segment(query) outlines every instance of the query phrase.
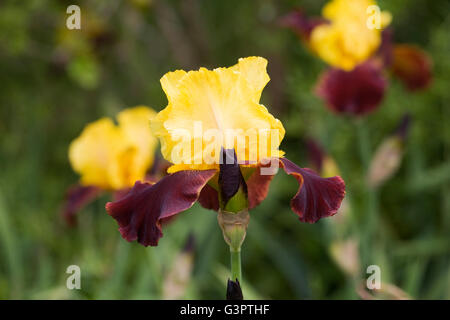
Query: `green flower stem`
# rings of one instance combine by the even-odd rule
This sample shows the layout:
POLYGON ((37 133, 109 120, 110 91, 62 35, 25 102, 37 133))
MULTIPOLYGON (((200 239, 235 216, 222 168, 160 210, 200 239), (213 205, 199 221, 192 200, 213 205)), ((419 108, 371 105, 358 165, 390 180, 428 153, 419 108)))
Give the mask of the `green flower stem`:
POLYGON ((367 126, 367 122, 363 119, 357 119, 357 132, 360 158, 365 171, 367 171, 370 164, 371 152, 370 142, 368 129, 367 126))
MULTIPOLYGON (((370 263, 371 256, 372 250, 373 252, 374 237, 378 228, 378 201, 377 190, 368 187, 368 186, 365 182, 362 189, 364 194, 364 216, 361 221, 364 221, 362 241, 362 249, 363 261, 370 263)), ((368 126, 366 119, 358 119, 357 126, 357 132, 360 158, 363 166, 364 178, 365 178, 369 169, 372 154, 368 126)))
POLYGON ((246 235, 246 232, 250 217, 247 209, 236 213, 220 210, 218 213, 218 221, 223 233, 224 239, 229 246, 230 250, 231 264, 231 276, 233 281, 237 280, 241 283, 242 276, 241 265, 241 247, 246 235))
POLYGON ((232 280, 234 281, 238 280, 241 285, 242 285, 242 281, 241 260, 241 251, 239 250, 234 250, 230 247, 231 267, 232 280))

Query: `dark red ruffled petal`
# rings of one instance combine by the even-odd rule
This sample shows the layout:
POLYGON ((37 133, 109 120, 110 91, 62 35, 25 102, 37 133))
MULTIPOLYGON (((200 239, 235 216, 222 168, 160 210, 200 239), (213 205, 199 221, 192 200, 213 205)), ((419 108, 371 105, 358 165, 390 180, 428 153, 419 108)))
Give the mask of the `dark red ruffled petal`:
POLYGON ((198 201, 204 208, 212 210, 218 211, 219 207, 218 192, 213 187, 208 184, 206 184, 201 191, 199 196, 198 201))
POLYGON ((95 199, 100 195, 102 191, 100 188, 93 186, 86 186, 76 185, 71 187, 70 187, 65 196, 64 207, 62 211, 62 216, 66 221, 68 225, 72 226, 76 225, 76 213, 80 211, 84 207, 95 199))
POLYGON ((295 177, 300 185, 298 192, 291 200, 291 208, 299 217, 302 222, 314 223, 322 218, 331 216, 337 213, 345 194, 345 184, 341 177, 323 178, 310 169, 306 168, 301 168, 286 158, 280 158, 280 165, 286 173, 295 177))
POLYGON ((130 242, 136 240, 141 244, 145 246, 156 246, 159 240, 162 236, 161 221, 189 208, 193 205, 198 198, 201 190, 214 175, 217 170, 207 170, 203 171, 180 171, 165 177, 155 184, 136 182, 134 186, 131 190, 125 197, 118 201, 106 203, 106 211, 119 223, 119 230, 123 238, 130 242))
POLYGON ((281 18, 280 21, 281 26, 290 28, 300 36, 303 40, 308 41, 311 33, 314 28, 322 24, 328 23, 328 20, 318 17, 309 17, 304 14, 302 10, 298 9, 289 13, 281 18))
POLYGON ((125 188, 123 189, 119 189, 121 190, 114 191, 112 197, 113 201, 117 201, 122 199, 124 197, 130 192, 131 188, 125 188))
POLYGON ((393 74, 399 78, 405 85, 408 89, 412 91, 426 88, 431 83, 432 77, 431 71, 432 67, 431 58, 422 50, 413 46, 403 44, 401 45, 396 45, 393 50, 393 62, 391 67, 393 74))
MULTIPOLYGON (((249 207, 251 209, 259 205, 266 197, 268 193, 270 184, 274 176, 275 175, 265 175, 261 174, 261 165, 256 168, 255 171, 246 182, 247 184, 249 207)), ((269 166, 270 164, 266 165, 269 166)))
POLYGON ((377 108, 383 99, 387 81, 382 72, 382 68, 379 64, 369 61, 358 66, 350 72, 339 69, 332 68, 322 75, 316 87, 316 92, 318 96, 324 99, 330 109, 339 113, 346 113, 356 115, 363 115, 377 108))

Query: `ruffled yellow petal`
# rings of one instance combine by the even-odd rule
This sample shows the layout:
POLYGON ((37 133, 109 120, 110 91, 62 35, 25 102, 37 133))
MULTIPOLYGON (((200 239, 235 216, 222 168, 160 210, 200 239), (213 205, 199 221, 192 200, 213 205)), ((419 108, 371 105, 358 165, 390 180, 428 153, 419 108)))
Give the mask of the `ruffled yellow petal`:
POLYGON ((249 86, 252 90, 254 95, 253 99, 258 103, 263 90, 266 85, 270 80, 270 78, 266 71, 267 65, 267 60, 263 58, 257 57, 240 58, 238 64, 230 68, 234 72, 239 72, 246 79, 249 86))
POLYGON ((118 124, 127 140, 127 142, 135 151, 130 158, 129 173, 124 184, 131 186, 138 180, 142 180, 147 170, 153 164, 155 149, 157 145, 157 138, 151 133, 150 122, 155 116, 157 112, 145 106, 139 106, 133 108, 127 109, 121 112, 117 115, 118 124))
POLYGON ((160 80, 169 102, 168 106, 156 115, 151 124, 153 132, 161 140, 161 150, 164 158, 176 165, 169 170, 173 172, 185 169, 196 169, 212 168, 219 163, 220 147, 235 148, 239 161, 259 161, 262 155, 268 157, 278 154, 278 149, 285 132, 281 122, 273 117, 259 101, 263 89, 269 80, 266 70, 267 62, 264 58, 256 57, 251 57, 240 60, 237 65, 229 68, 219 68, 212 70, 201 68, 197 71, 184 72, 184 71, 169 72, 160 80))
POLYGON ((116 190, 132 186, 136 180, 141 180, 145 177, 145 173, 152 164, 157 141, 150 131, 150 121, 156 113, 150 108, 141 106, 135 108, 127 109, 118 114, 118 127, 110 118, 104 118, 87 125, 79 137, 72 142, 69 148, 69 160, 74 170, 81 175, 80 182, 84 185, 93 185, 105 189, 116 190))
POLYGON ((108 118, 103 118, 86 126, 81 135, 72 142, 69 148, 69 160, 74 170, 81 175, 81 183, 85 185, 94 185, 106 189, 111 187, 110 171, 112 170, 112 164, 111 160, 120 150, 124 139, 119 130, 114 124, 112 120, 108 118), (111 143, 116 140, 118 144, 111 143))
POLYGON ((332 0, 323 8, 322 15, 331 23, 321 25, 313 29, 310 39, 310 46, 321 59, 333 66, 346 70, 351 70, 357 65, 368 59, 377 50, 381 43, 381 30, 391 22, 392 16, 387 12, 380 12, 380 25, 381 29, 371 28, 367 27, 367 22, 370 17, 367 12, 368 7, 377 4, 372 0, 332 0))

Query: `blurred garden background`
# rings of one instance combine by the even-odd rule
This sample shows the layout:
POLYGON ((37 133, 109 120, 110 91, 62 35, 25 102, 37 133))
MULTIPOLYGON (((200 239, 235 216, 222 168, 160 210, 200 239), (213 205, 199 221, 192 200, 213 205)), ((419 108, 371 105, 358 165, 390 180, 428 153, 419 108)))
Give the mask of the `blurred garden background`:
POLYGON ((280 26, 280 18, 299 6, 310 15, 318 15, 326 1, 308 0, 209 1, 201 0, 55 1, 46 0, 0 1, 0 299, 162 299, 174 297, 192 299, 224 299, 229 272, 229 253, 217 223, 216 213, 204 209, 197 204, 164 228, 159 247, 146 247, 125 241, 120 237, 116 221, 107 215, 104 206, 111 198, 106 194, 79 212, 77 225, 71 228, 60 216, 66 190, 79 180, 68 162, 68 146, 87 124, 104 116, 113 117, 124 108, 145 104, 159 111, 168 103, 158 80, 168 71, 234 65, 239 57, 257 55, 269 60, 268 70, 271 80, 263 93, 262 102, 286 127, 286 136, 281 146, 294 161, 304 167, 312 167, 306 141, 314 138, 336 163, 347 186, 345 208, 337 215, 312 225, 300 223, 288 204, 296 189, 296 180, 283 173, 275 177, 266 200, 251 212, 251 219, 242 254, 245 299, 334 299, 385 298, 450 299, 450 3, 446 0, 378 0, 381 9, 392 12, 395 41, 420 46, 433 60, 433 81, 428 89, 409 93, 398 80, 391 77, 384 101, 376 111, 359 119, 332 113, 314 93, 315 82, 326 65, 309 52, 294 32, 280 26), (367 166, 376 149, 395 129, 406 112, 412 117, 399 170, 376 190, 366 186, 367 166), (365 290, 366 268, 371 265, 379 265, 384 289, 376 293, 365 290), (66 29, 67 7, 75 3, 81 7, 81 30, 66 29), (81 269, 81 290, 68 290, 66 267, 77 264, 81 269), (193 251, 180 255, 190 234, 194 240, 193 251))

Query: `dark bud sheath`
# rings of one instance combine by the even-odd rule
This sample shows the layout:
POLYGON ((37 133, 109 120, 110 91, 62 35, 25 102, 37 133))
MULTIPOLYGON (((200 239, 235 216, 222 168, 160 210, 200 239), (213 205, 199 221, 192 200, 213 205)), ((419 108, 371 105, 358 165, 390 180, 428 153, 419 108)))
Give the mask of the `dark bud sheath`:
POLYGON ((398 136, 402 141, 405 141, 409 133, 410 128, 411 124, 411 115, 408 113, 402 117, 402 118, 399 124, 395 130, 394 133, 394 135, 398 136))
MULTIPOLYGON (((248 207, 247 192, 247 186, 242 174, 237 160, 237 156, 234 149, 226 149, 222 148, 222 160, 220 166, 219 178, 220 198, 220 208, 226 208, 230 200, 234 197, 233 202, 238 202, 238 211, 248 207)), ((233 209, 228 211, 234 211, 233 209)))
POLYGON ((188 236, 184 246, 183 248, 183 252, 190 253, 194 252, 195 251, 196 243, 194 234, 191 231, 188 236))
POLYGON ((228 279, 227 289, 226 298, 228 300, 243 300, 243 296, 239 281, 236 278, 236 281, 231 281, 233 280, 228 279))

